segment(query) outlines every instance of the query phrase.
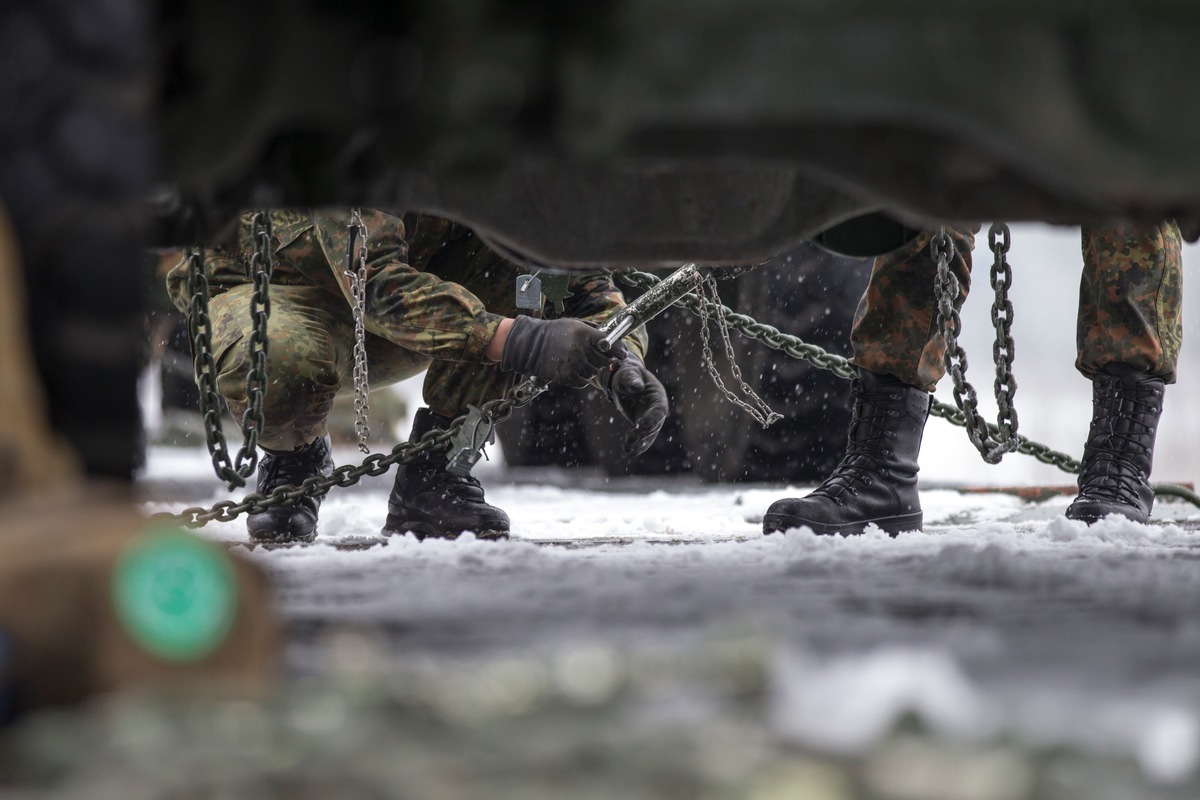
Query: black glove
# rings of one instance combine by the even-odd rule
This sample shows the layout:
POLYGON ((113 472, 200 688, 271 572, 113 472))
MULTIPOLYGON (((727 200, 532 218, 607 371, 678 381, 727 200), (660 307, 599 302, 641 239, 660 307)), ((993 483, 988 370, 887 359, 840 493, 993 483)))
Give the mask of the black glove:
POLYGON ((1197 243, 1200 239, 1200 219, 1192 219, 1190 220, 1179 220, 1177 224, 1181 230, 1182 238, 1189 243, 1197 243))
POLYGON ((661 382, 647 369, 636 355, 629 353, 614 371, 607 370, 601 375, 602 383, 616 408, 634 427, 627 433, 624 444, 624 451, 627 456, 634 457, 646 451, 652 444, 663 426, 669 411, 667 394, 661 382))
POLYGON ((535 377, 546 382, 578 388, 585 386, 599 369, 621 360, 627 353, 624 343, 616 342, 608 353, 602 352, 596 345, 606 335, 593 326, 577 319, 542 320, 526 316, 517 316, 509 331, 500 362, 503 369, 535 377))

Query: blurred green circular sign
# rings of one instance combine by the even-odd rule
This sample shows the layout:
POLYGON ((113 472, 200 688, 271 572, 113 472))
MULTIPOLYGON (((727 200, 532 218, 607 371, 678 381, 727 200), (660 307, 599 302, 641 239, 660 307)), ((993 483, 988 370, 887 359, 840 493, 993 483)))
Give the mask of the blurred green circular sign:
POLYGON ((112 576, 112 593, 117 616, 134 641, 149 653, 168 661, 187 661, 205 657, 219 646, 232 626, 236 610, 237 585, 228 556, 213 545, 177 530, 149 531, 134 542, 118 557, 112 576))

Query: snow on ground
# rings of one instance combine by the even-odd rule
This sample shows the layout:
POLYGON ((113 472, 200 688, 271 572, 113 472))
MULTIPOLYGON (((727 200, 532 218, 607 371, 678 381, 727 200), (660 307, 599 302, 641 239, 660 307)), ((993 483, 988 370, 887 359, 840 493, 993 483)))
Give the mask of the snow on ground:
MULTIPOLYGON (((1200 539, 1200 510, 1178 503, 1160 503, 1156 525, 1110 520, 1089 528, 1061 516, 1067 497, 1031 504, 1007 494, 933 489, 922 492, 927 530, 891 539, 877 530, 854 538, 820 537, 803 530, 766 538, 761 533, 761 517, 771 501, 804 488, 699 484, 681 480, 607 480, 587 471, 509 470, 494 461, 480 468, 489 499, 511 513, 514 537, 509 542, 392 540, 363 550, 339 550, 339 543, 374 538, 386 515, 387 478, 331 495, 322 508, 322 534, 314 546, 270 550, 245 548, 244 522, 210 525, 201 531, 261 565, 273 576, 282 613, 302 631, 350 625, 383 631, 395 659, 452 659, 518 651, 540 653, 591 643, 621 649, 686 646, 732 632, 751 631, 771 642, 771 725, 778 734, 817 750, 852 753, 873 744, 908 713, 944 736, 977 740, 1002 735, 1136 758, 1149 778, 1172 783, 1193 776, 1200 756, 1200 539)), ((176 481, 213 486, 211 500, 225 496, 209 476, 203 452, 155 449, 144 482, 176 481)), ((320 637, 293 646, 290 661, 300 674, 323 670, 320 637)), ((149 510, 179 510, 189 503, 148 503, 149 510)), ((339 464, 354 459, 353 451, 338 451, 339 464)))

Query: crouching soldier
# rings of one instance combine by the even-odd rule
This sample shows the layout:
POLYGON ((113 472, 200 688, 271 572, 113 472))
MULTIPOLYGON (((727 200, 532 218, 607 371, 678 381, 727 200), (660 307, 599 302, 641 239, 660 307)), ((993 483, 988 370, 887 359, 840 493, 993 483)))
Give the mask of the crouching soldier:
MULTIPOLYGON (((419 409, 409 441, 446 426, 469 407, 500 398, 519 376, 532 376, 554 384, 578 387, 591 383, 603 389, 633 427, 625 441, 631 455, 644 451, 658 435, 668 411, 665 389, 641 362, 647 341, 641 329, 605 354, 595 345, 603 336, 596 326, 624 307, 624 299, 608 277, 595 274, 572 277, 560 310, 551 304, 523 312, 515 305, 521 269, 490 250, 470 229, 442 218, 408 212, 402 219, 366 209, 361 213, 367 239, 364 317, 368 371, 372 387, 400 381, 427 370, 422 394, 427 407, 419 409)), ((274 265, 270 290, 268 373, 257 490, 262 493, 333 472, 326 423, 336 393, 352 388, 355 335, 351 286, 347 274, 351 245, 351 213, 272 210, 269 215, 274 265)), ((510 525, 506 512, 487 503, 477 478, 448 472, 445 452, 428 452, 398 467, 383 533, 452 538, 467 530, 486 538, 506 538, 510 525)), ((245 412, 253 286, 249 268, 254 211, 242 214, 238 246, 206 255, 218 390, 238 419, 245 412)), ((248 516, 249 538, 261 542, 311 542, 316 536, 320 497, 310 497, 248 516)), ((187 262, 168 274, 167 287, 174 304, 187 313, 187 262)))

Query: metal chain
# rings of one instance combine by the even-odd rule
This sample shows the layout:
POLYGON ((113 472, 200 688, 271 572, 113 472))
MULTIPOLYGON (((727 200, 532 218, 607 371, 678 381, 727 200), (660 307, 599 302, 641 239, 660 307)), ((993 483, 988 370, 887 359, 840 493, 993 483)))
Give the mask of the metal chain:
POLYGON ((251 474, 258 463, 258 440, 265 425, 263 406, 267 387, 268 325, 270 313, 270 299, 269 288, 273 270, 273 247, 269 213, 258 211, 252 217, 251 234, 254 247, 249 264, 253 285, 251 300, 252 329, 249 344, 250 369, 246 381, 247 407, 243 415, 241 424, 244 440, 235 460, 235 470, 244 478, 251 474))
POLYGON ((732 375, 737 382, 744 395, 752 400, 753 406, 744 401, 727 388, 717 369, 710 344, 708 303, 715 307, 722 307, 715 279, 711 275, 704 277, 698 272, 696 283, 700 296, 708 301, 700 306, 702 353, 703 364, 717 387, 730 402, 744 410, 765 429, 783 416, 772 410, 766 402, 746 383, 736 362, 733 348, 729 335, 729 325, 723 316, 717 315, 717 327, 720 333, 732 375))
MULTIPOLYGON (((311 477, 296 487, 280 487, 268 495, 248 494, 240 501, 220 501, 210 508, 190 507, 176 514, 155 514, 154 519, 191 527, 199 527, 211 521, 228 522, 245 513, 261 513, 276 505, 293 503, 307 496, 322 496, 335 486, 349 487, 364 477, 385 474, 394 464, 411 462, 427 451, 447 449, 468 418, 465 414, 451 422, 447 429, 430 431, 417 442, 397 444, 388 455, 371 454, 358 466, 345 465, 335 469, 329 477, 311 477)), ((846 359, 731 309, 690 292, 678 303, 696 315, 717 315, 727 325, 749 338, 846 379, 857 376, 856 368, 846 359)), ((510 417, 514 409, 527 405, 545 390, 535 382, 528 380, 518 385, 506 398, 485 403, 482 409, 483 418, 494 426, 510 417)), ((1069 473, 1078 473, 1081 465, 1077 459, 1017 434, 1017 451, 1069 473)), ((960 427, 966 427, 966 415, 953 406, 934 399, 930 413, 960 427)), ((631 270, 616 275, 627 286, 648 289, 662 281, 657 275, 631 270)), ((1200 496, 1183 488, 1168 484, 1154 486, 1156 494, 1173 494, 1200 506, 1200 496)), ((988 424, 989 432, 999 434, 998 427, 988 424)), ((193 311, 197 304, 197 294, 193 291, 193 311)), ((208 285, 204 282, 205 309, 208 285)))
POLYGON ((364 453, 370 453, 367 443, 369 435, 369 385, 365 327, 365 294, 368 252, 367 247, 368 232, 359 210, 354 208, 349 229, 348 266, 344 274, 349 281, 355 331, 353 383, 354 387, 355 428, 359 450, 364 453), (357 254, 357 270, 354 262, 357 254))
POLYGON ((995 256, 990 279, 996 294, 991 314, 996 336, 993 352, 996 372, 994 387, 999 412, 997 425, 989 425, 978 412, 977 390, 966 380, 967 358, 957 339, 961 329, 961 321, 955 302, 960 294, 960 283, 949 267, 954 247, 943 226, 930 242, 930 251, 937 264, 935 293, 938 309, 936 327, 945 341, 944 365, 951 377, 956 404, 963 414, 969 439, 987 463, 998 464, 1005 454, 1015 451, 1018 446, 1016 413, 1012 404, 1016 383, 1011 371, 1014 349, 1011 333, 1012 307, 1006 293, 1012 282, 1011 270, 1005 256, 1009 246, 1008 226, 994 224, 989 232, 989 241, 995 256), (997 232, 1003 232, 1003 243, 997 243, 997 232))
MULTIPOLYGON (((535 378, 527 378, 509 391, 506 397, 484 403, 481 407, 470 407, 469 412, 457 418, 444 430, 432 431, 415 444, 407 443, 397 445, 388 456, 370 454, 360 467, 343 466, 336 469, 327 477, 315 476, 305 480, 299 487, 283 486, 266 496, 255 493, 246 496, 241 502, 223 501, 208 509, 197 507, 186 509, 179 514, 160 514, 156 518, 191 527, 202 525, 209 521, 230 521, 243 513, 260 513, 276 505, 290 503, 307 496, 323 496, 332 486, 351 486, 364 476, 384 474, 392 464, 410 462, 426 451, 435 448, 448 451, 454 449, 448 468, 452 470, 464 466, 467 473, 477 455, 469 457, 467 452, 476 453, 483 441, 489 440, 496 425, 510 417, 513 409, 527 405, 549 387, 535 378), (473 429, 460 437, 463 427, 470 424, 473 429), (466 443, 455 449, 456 442, 466 443)), ((652 315, 671 303, 647 310, 652 315)), ((675 274, 680 275, 693 268, 689 265, 675 274)), ((686 289, 687 283, 675 285, 677 290, 686 289)))
POLYGON ((212 354, 212 329, 209 308, 210 293, 201 250, 192 250, 188 255, 188 288, 190 299, 188 322, 193 354, 193 365, 200 396, 200 406, 207 444, 216 474, 231 490, 245 485, 245 480, 255 469, 258 459, 257 446, 264 424, 263 407, 267 381, 268 326, 270 311, 269 284, 272 272, 272 247, 269 216, 259 211, 252 219, 252 237, 254 248, 250 261, 253 285, 251 304, 250 368, 246 381, 247 408, 242 418, 243 443, 234 458, 230 458, 221 423, 221 405, 216 390, 216 369, 212 354))
POLYGON ((994 392, 998 407, 998 426, 1003 440, 1015 440, 1018 426, 1017 414, 1014 403, 1017 386, 1012 370, 1012 365, 1015 359, 1015 345, 1011 330, 1014 315, 1013 306, 1009 297, 1013 276, 1007 257, 1011 242, 1011 233, 1006 223, 995 223, 989 228, 988 241, 994 257, 989 279, 994 294, 991 317, 996 335, 993 344, 993 359, 996 369, 994 392))
MULTIPOLYGON (((846 379, 857 377, 856 368, 845 358, 828 352, 793 335, 783 333, 773 326, 759 322, 724 306, 716 305, 694 294, 688 294, 679 303, 699 316, 703 306, 709 314, 720 314, 732 328, 752 339, 846 379)), ((1070 473, 1078 473, 1081 463, 1067 454, 1052 449, 1018 434, 1016 451, 1034 457, 1040 462, 1052 465, 1070 473)), ((930 413, 963 428, 966 424, 966 417, 953 406, 934 399, 930 413)), ((619 280, 627 285, 645 289, 654 285, 661 279, 650 273, 632 271, 617 273, 619 280)))
MULTIPOLYGON (((396 445, 389 454, 376 453, 368 456, 359 466, 345 465, 335 468, 329 476, 310 477, 297 486, 282 486, 266 495, 252 493, 245 495, 241 501, 228 500, 219 502, 210 507, 189 507, 175 514, 165 513, 154 515, 151 520, 198 528, 209 522, 229 522, 246 513, 258 514, 278 505, 292 504, 303 498, 323 496, 333 487, 350 487, 364 477, 383 475, 395 464, 412 462, 428 451, 445 451, 468 419, 465 414, 453 420, 447 428, 428 432, 418 442, 406 442, 396 445)), ((507 397, 487 402, 480 409, 486 422, 493 426, 508 419, 516 408, 525 406, 542 392, 524 385, 507 397)))
POLYGON ((193 368, 199 393, 199 407, 204 425, 206 442, 217 476, 232 488, 245 485, 245 480, 232 466, 221 426, 221 404, 216 389, 216 370, 211 348, 211 322, 209 314, 209 286, 204 270, 203 250, 195 249, 188 252, 187 286, 190 299, 188 322, 189 337, 192 343, 193 368))

